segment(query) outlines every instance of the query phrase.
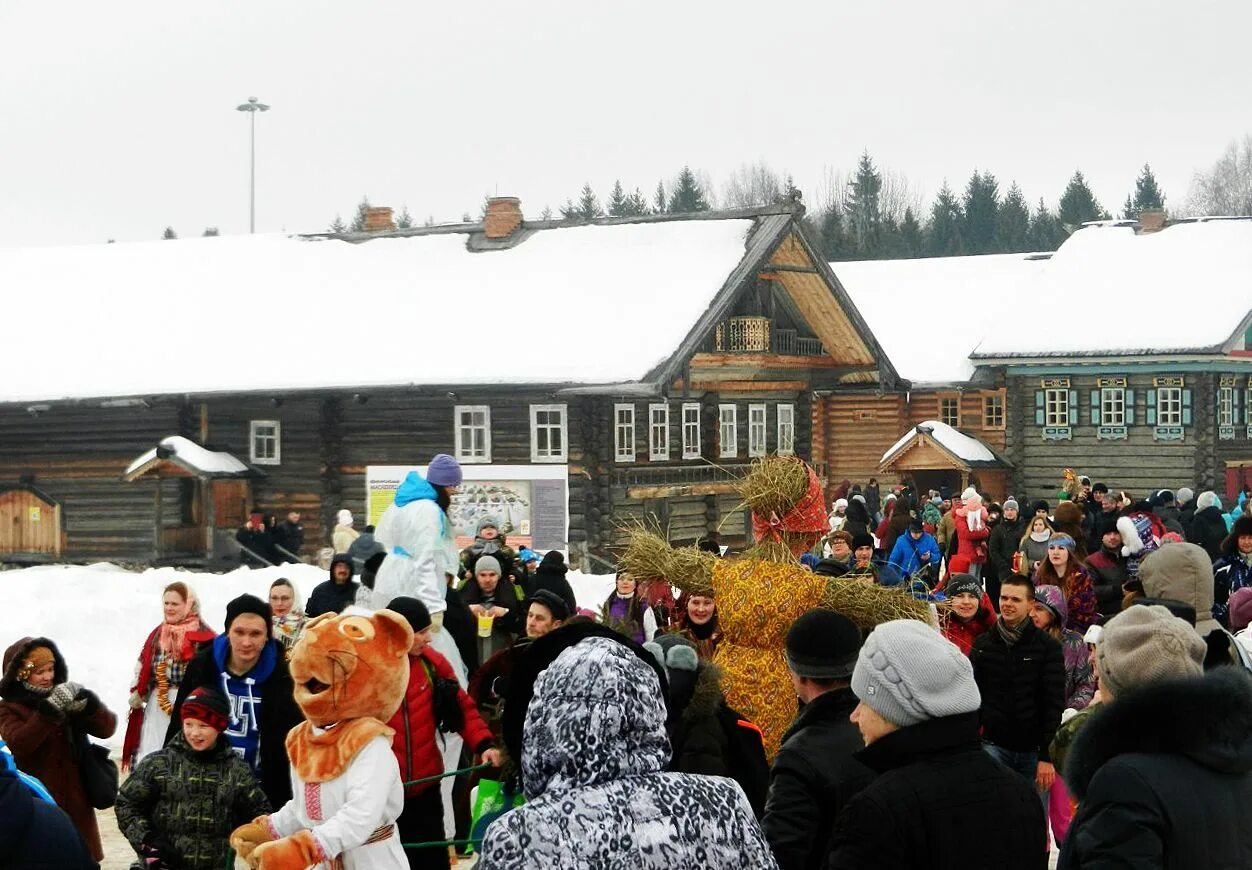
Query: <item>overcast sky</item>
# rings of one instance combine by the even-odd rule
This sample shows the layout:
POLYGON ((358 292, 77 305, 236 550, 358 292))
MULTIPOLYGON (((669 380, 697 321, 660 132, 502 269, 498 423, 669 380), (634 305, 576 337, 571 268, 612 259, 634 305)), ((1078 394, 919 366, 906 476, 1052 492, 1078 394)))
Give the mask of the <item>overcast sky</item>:
POLYGON ((254 94, 273 107, 257 124, 257 231, 322 231, 338 211, 348 218, 360 197, 445 221, 477 210, 486 192, 520 196, 528 217, 558 206, 588 179, 604 197, 616 176, 647 193, 686 162, 721 183, 738 165, 759 160, 794 174, 810 205, 826 169, 847 170, 867 148, 882 167, 903 172, 928 200, 946 177, 958 189, 976 166, 1020 183, 1028 199, 1054 203, 1075 167, 1084 170, 1105 207, 1117 211, 1144 161, 1151 162, 1170 203, 1182 204, 1194 171, 1212 163, 1231 140, 1252 131, 1248 64, 1252 3, 1095 0, 1044 3, 911 0, 723 2, 410 2, 77 2, 0 4, 0 247, 154 239, 169 225, 189 236, 212 224, 225 233, 247 232, 248 130, 235 106, 254 94))

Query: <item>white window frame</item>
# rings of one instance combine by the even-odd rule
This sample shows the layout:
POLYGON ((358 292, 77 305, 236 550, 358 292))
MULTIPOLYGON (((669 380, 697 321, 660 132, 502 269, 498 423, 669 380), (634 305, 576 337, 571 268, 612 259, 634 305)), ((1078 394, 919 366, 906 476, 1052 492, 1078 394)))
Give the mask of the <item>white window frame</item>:
POLYGON ((1231 386, 1219 386, 1217 400, 1217 410, 1218 426, 1234 426, 1234 396, 1235 388, 1231 386))
POLYGON ((649 457, 651 461, 667 461, 669 457, 669 405, 665 403, 653 403, 648 405, 649 411, 648 423, 649 457), (658 411, 661 415, 658 422, 658 411))
POLYGON ((1070 389, 1066 388, 1046 388, 1045 393, 1045 427, 1070 427, 1069 400, 1070 389))
POLYGON ((719 458, 737 458, 737 404, 719 404, 719 458))
POLYGON ((567 461, 568 453, 568 410, 566 404, 545 404, 537 405, 531 404, 530 411, 531 460, 535 463, 563 463, 567 461), (539 436, 541 427, 538 418, 539 413, 560 413, 560 424, 544 423, 542 427, 548 434, 548 446, 541 449, 539 436), (553 449, 551 436, 554 431, 559 434, 560 444, 559 449, 553 449))
POLYGON ((454 410, 454 456, 460 464, 489 464, 491 460, 491 414, 490 407, 486 405, 455 405, 454 410), (481 430, 482 438, 482 453, 475 453, 473 443, 475 430, 481 430), (477 424, 472 420, 475 414, 482 414, 482 422, 477 424), (462 415, 470 415, 470 421, 466 423, 462 415), (465 443, 468 434, 470 443, 465 443))
POLYGON ((1183 387, 1158 387, 1156 405, 1156 427, 1181 427, 1183 416, 1183 387))
POLYGON ((749 414, 748 425, 748 456, 754 458, 764 457, 767 453, 767 404, 749 404, 748 409, 749 414), (755 418, 759 413, 759 419, 755 418))
POLYGON ((1005 429, 1004 395, 999 393, 983 395, 982 417, 983 429, 1000 430, 1005 429))
POLYGON ((1125 397, 1126 389, 1122 387, 1100 387, 1100 425, 1111 427, 1126 427, 1126 404, 1125 397))
POLYGON ((939 396, 939 421, 954 428, 959 428, 961 415, 961 399, 959 395, 939 396), (953 413, 950 418, 946 411, 946 407, 947 403, 952 403, 953 413))
POLYGON ((697 459, 701 458, 701 440, 700 436, 701 416, 701 407, 699 403, 683 403, 681 408, 682 420, 682 456, 683 460, 697 459))
POLYGON ((636 461, 635 405, 627 403, 614 404, 615 461, 619 463, 632 463, 636 461), (623 421, 623 414, 628 414, 628 420, 623 421))
POLYGON ((251 464, 260 465, 281 465, 281 420, 251 420, 249 424, 249 456, 251 464), (273 455, 260 455, 257 450, 257 441, 258 437, 273 439, 273 455), (263 435, 257 431, 265 427, 272 427, 273 431, 272 435, 263 435))
POLYGON ((781 403, 776 406, 777 451, 778 455, 793 455, 795 439, 795 405, 791 403, 781 403))

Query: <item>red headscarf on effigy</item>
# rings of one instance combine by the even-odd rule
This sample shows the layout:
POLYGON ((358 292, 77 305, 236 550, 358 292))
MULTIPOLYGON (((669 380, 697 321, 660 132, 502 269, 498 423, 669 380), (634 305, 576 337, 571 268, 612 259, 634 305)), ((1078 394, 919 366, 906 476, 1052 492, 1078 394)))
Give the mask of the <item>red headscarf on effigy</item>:
POLYGON ((792 551, 797 555, 808 550, 815 543, 813 536, 822 534, 828 529, 828 523, 821 484, 813 468, 806 464, 808 486, 805 494, 793 508, 780 518, 775 512, 768 517, 752 513, 753 533, 757 543, 768 537, 781 542, 783 532, 806 536, 790 543, 792 551))

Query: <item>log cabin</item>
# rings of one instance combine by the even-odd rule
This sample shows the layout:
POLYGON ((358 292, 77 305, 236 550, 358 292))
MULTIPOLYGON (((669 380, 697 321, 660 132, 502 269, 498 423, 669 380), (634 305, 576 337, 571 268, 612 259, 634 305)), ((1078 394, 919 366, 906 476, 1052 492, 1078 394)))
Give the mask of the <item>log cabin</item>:
POLYGON ((870 385, 895 394, 901 384, 887 357, 805 232, 799 203, 744 210, 576 222, 524 220, 518 200, 498 196, 477 223, 397 230, 386 207, 369 210, 364 233, 222 237, 116 245, 0 251, 0 281, 11 320, 29 325, 8 340, 9 357, 31 363, 0 390, 0 482, 34 484, 60 507, 65 559, 215 565, 231 560, 233 532, 253 509, 277 516, 302 511, 308 552, 326 544, 335 513, 348 507, 362 524, 380 514, 401 475, 442 451, 459 457, 467 484, 453 509, 458 535, 473 535, 477 519, 493 515, 513 542, 569 551, 576 561, 604 566, 629 523, 655 521, 681 542, 719 531, 728 544, 743 540, 747 524, 733 484, 753 459, 772 452, 825 457, 829 450, 813 427, 813 395, 844 385, 870 385))

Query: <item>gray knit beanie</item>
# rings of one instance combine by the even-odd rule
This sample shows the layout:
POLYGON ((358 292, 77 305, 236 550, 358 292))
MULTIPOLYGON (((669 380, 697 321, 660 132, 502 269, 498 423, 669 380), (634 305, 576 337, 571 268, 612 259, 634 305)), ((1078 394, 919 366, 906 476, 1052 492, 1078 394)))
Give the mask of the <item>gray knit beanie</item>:
POLYGON ((500 563, 494 556, 488 555, 481 555, 475 562, 474 571, 476 575, 484 571, 492 571, 497 574, 501 574, 501 567, 500 563))
POLYGON ((1161 605, 1131 606, 1105 624, 1096 651, 1098 674, 1101 685, 1115 697, 1133 689, 1167 679, 1202 675, 1207 646, 1191 626, 1161 605))
POLYGON ((851 687, 859 699, 885 719, 901 727, 907 727, 927 720, 977 711, 981 705, 981 697, 969 661, 960 649, 927 624, 914 620, 896 620, 879 625, 866 637, 852 676, 851 687))
POLYGON ((1019 505, 1015 498, 1009 498, 1003 503, 1002 508, 1004 510, 1020 510, 1019 505))

